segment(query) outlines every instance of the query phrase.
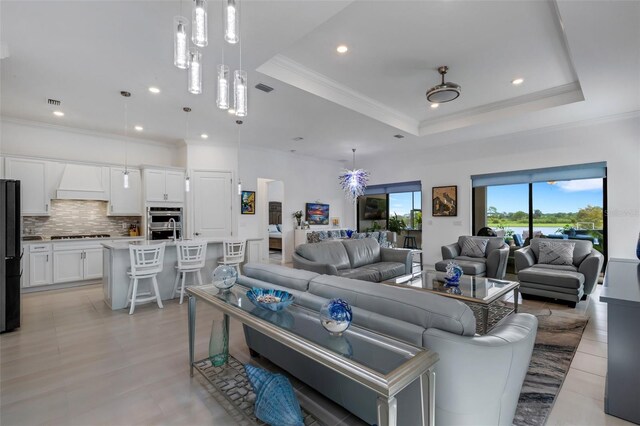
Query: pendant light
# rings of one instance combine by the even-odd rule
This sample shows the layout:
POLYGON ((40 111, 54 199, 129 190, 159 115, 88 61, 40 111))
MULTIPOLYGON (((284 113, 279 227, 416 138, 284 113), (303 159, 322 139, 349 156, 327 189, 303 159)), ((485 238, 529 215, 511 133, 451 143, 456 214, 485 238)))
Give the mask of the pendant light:
POLYGON ((124 189, 128 189, 129 187, 128 157, 128 104, 127 100, 131 95, 131 93, 126 91, 121 91, 120 94, 125 98, 124 107, 124 122, 125 144, 125 156, 123 178, 123 185, 124 189))
POLYGON ((238 33, 239 27, 239 21, 237 8, 237 4, 236 0, 226 0, 224 6, 223 18, 224 22, 224 40, 231 44, 236 44, 239 39, 238 33))
POLYGON ((353 155, 353 168, 350 170, 346 170, 341 174, 339 176, 339 180, 342 188, 346 195, 355 200, 360 196, 364 195, 364 191, 367 185, 369 177, 369 172, 363 169, 356 169, 355 162, 355 158, 356 148, 352 149, 353 155))
MULTIPOLYGON (((188 118, 191 111, 191 107, 183 107, 183 111, 185 112, 185 143, 188 138, 189 132, 189 120, 188 118)), ((187 169, 187 172, 185 178, 185 192, 190 192, 190 178, 187 169)))
MULTIPOLYGON (((234 103, 235 115, 238 117, 247 117, 247 72, 242 70, 242 38, 239 41, 239 69, 234 72, 234 103)), ((240 11, 236 9, 235 12, 237 17, 240 11)), ((239 35, 240 28, 238 26, 237 30, 239 35)))
POLYGON ((175 16, 173 24, 174 36, 174 65, 178 68, 183 69, 187 69, 189 65, 188 54, 187 19, 181 16, 175 16))
POLYGON ((240 147, 240 127, 243 123, 243 121, 241 120, 236 120, 236 124, 238 125, 237 135, 238 141, 238 188, 237 186, 238 191, 238 195, 242 196, 242 182, 239 176, 240 168, 239 169, 240 147))
POLYGON ((191 47, 189 50, 189 60, 188 83, 188 91, 193 94, 202 94, 202 70, 201 65, 202 55, 200 51, 195 47, 191 47))
POLYGON ((192 43, 199 47, 206 47, 208 44, 207 7, 207 0, 194 0, 192 15, 192 43))
MULTIPOLYGON (((224 43, 222 43, 221 54, 221 64, 217 68, 218 71, 217 76, 217 93, 216 104, 219 109, 225 110, 229 110, 229 67, 225 65, 224 56, 224 43)), ((223 9, 225 9, 225 6, 223 2, 223 9)))

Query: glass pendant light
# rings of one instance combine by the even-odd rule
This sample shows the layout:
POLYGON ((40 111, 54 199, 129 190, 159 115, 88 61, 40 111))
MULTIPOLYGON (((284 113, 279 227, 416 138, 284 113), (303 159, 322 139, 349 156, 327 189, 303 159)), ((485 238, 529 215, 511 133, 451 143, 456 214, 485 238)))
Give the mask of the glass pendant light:
POLYGON ((229 109, 229 84, 228 79, 229 67, 222 64, 218 66, 218 74, 217 95, 217 99, 216 103, 218 108, 225 110, 229 109))
POLYGON ((129 186, 128 158, 128 98, 131 97, 131 93, 127 91, 121 91, 120 94, 125 98, 124 109, 124 123, 125 145, 125 156, 123 178, 123 188, 128 190, 129 186))
POLYGON ((206 0, 194 0, 192 15, 192 42, 199 47, 206 47, 208 44, 207 12, 207 5, 206 0))
MULTIPOLYGON (((183 107, 183 111, 185 112, 185 136, 184 140, 186 144, 186 142, 189 136, 189 113, 192 111, 190 107, 183 107)), ((185 177, 185 192, 190 192, 190 178, 187 170, 187 174, 185 177)))
POLYGON ((246 71, 240 70, 236 70, 234 73, 234 108, 236 112, 236 116, 241 117, 245 117, 247 114, 247 75, 246 71))
POLYGON ((185 181, 185 192, 190 192, 190 177, 188 176, 186 176, 185 181))
POLYGON ((189 48, 189 61, 188 84, 188 89, 190 93, 195 94, 202 94, 202 70, 201 66, 202 54, 194 47, 189 48))
POLYGON ((129 187, 129 173, 127 169, 125 167, 125 170, 123 174, 123 185, 124 189, 128 189, 129 187))
POLYGON ((187 69, 189 64, 188 60, 188 56, 187 19, 181 16, 175 16, 173 24, 174 34, 174 65, 181 69, 187 69))
POLYGON ((226 0, 226 3, 223 18, 224 16, 224 31, 225 33, 224 38, 228 43, 232 44, 236 44, 239 40, 238 33, 239 23, 238 12, 235 0, 226 0))

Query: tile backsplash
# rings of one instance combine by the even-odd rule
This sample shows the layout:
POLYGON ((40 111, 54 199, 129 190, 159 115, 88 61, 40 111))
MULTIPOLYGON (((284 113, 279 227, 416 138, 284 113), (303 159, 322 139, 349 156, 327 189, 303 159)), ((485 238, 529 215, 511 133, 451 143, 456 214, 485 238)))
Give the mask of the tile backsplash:
POLYGON ((55 235, 80 234, 109 234, 113 236, 128 236, 128 229, 130 224, 136 223, 140 225, 141 217, 113 217, 107 216, 107 201, 66 200, 51 200, 51 215, 47 217, 39 216, 23 216, 23 234, 28 235, 39 235, 46 238, 55 235), (122 228, 125 223, 127 228, 122 228))

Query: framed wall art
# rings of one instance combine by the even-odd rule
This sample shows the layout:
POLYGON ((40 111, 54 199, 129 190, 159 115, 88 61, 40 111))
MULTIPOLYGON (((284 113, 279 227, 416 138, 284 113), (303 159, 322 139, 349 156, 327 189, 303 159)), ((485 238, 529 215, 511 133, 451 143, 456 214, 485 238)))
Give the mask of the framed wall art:
POLYGON ((246 215, 255 215, 255 191, 241 191, 241 214, 246 215))
POLYGON ((457 216, 457 186, 452 186, 432 187, 432 213, 434 217, 442 217, 457 216))
POLYGON ((306 203, 305 213, 305 220, 309 222, 310 225, 329 225, 329 204, 311 203, 306 203))

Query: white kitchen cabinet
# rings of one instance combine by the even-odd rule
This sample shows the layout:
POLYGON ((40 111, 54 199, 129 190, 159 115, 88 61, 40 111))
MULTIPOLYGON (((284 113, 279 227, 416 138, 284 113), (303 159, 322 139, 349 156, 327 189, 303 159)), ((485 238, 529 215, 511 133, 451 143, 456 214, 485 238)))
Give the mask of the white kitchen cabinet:
POLYGON ((21 182, 21 214, 27 216, 48 216, 50 213, 50 199, 47 180, 47 176, 48 162, 45 161, 19 158, 12 158, 10 157, 5 160, 6 171, 5 169, 6 178, 20 180, 21 182))
POLYGON ((84 272, 83 276, 85 280, 96 279, 102 278, 103 274, 103 248, 98 248, 96 249, 88 249, 84 251, 84 272))
POLYGON ((185 183, 184 185, 185 174, 181 171, 157 169, 145 169, 143 173, 145 193, 145 198, 147 202, 169 202, 180 203, 184 202, 185 183))
POLYGON ((185 185, 185 173, 178 171, 166 171, 166 201, 173 202, 178 202, 182 203, 184 201, 185 185))
POLYGON ((53 266, 54 284, 60 283, 80 281, 93 280, 102 278, 103 268, 103 250, 99 244, 91 243, 87 244, 65 243, 54 244, 53 251, 54 266, 53 266))
POLYGON ((84 280, 83 265, 84 265, 83 250, 65 250, 63 251, 54 251, 53 255, 54 263, 54 283, 60 283, 78 281, 84 280))
POLYGON ((52 279, 53 271, 52 264, 53 260, 50 245, 47 250, 40 250, 29 253, 29 281, 23 285, 27 286, 35 286, 52 284, 52 279))
POLYGON ((108 212, 108 216, 141 216, 142 197, 141 190, 141 175, 139 170, 135 169, 128 169, 129 179, 129 188, 125 189, 123 185, 124 179, 124 168, 110 168, 110 200, 108 212))

